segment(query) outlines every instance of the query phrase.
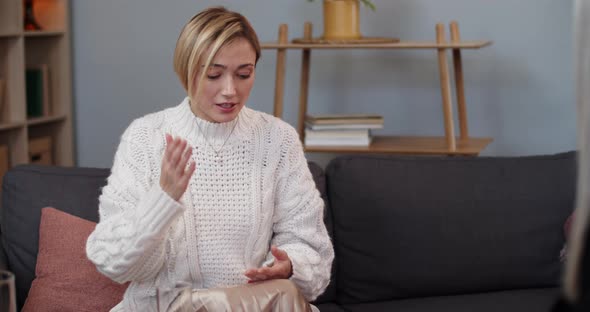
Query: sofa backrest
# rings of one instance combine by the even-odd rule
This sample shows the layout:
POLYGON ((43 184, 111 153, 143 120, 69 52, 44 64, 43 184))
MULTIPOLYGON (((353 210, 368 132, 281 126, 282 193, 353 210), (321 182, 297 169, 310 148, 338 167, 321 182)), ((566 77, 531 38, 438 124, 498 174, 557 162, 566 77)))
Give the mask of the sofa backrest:
MULTIPOLYGON (((110 169, 53 167, 30 165, 20 165, 9 170, 4 177, 2 189, 2 209, 0 209, 0 262, 1 265, 3 252, 6 252, 8 269, 16 275, 17 298, 20 310, 25 301, 32 282, 35 277, 35 272, 41 211, 43 207, 51 206, 63 211, 90 221, 98 222, 98 199, 102 187, 106 184, 110 169)), ((316 164, 310 162, 309 167, 318 188, 327 205, 327 199, 325 189, 325 177, 322 168, 316 164)), ((332 285, 322 297, 318 298, 318 302, 334 301, 335 286, 332 285)), ((325 218, 330 234, 332 227, 328 208, 325 218)))
POLYGON ((8 269, 14 273, 16 278, 17 298, 19 310, 23 305, 35 275, 41 209, 48 206, 52 206, 71 214, 94 222, 98 222, 98 198, 101 187, 106 184, 106 179, 109 173, 109 169, 51 167, 31 165, 22 165, 13 168, 5 174, 2 189, 2 205, 1 214, 2 244, 7 256, 8 264, 8 269))
POLYGON ((562 228, 564 222, 573 209, 576 171, 575 153, 548 156, 492 158, 353 156, 341 157, 332 161, 327 168, 328 193, 334 221, 334 238, 337 267, 337 303, 355 303, 415 297, 433 296, 557 285, 560 271, 559 253, 564 243, 562 228))

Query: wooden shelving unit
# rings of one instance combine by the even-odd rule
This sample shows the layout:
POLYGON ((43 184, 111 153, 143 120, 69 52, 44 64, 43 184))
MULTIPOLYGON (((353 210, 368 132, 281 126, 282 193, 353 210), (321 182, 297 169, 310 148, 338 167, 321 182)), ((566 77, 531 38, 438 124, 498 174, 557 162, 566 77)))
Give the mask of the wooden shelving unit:
POLYGON ((43 29, 39 31, 25 31, 23 25, 23 0, 0 0, 0 80, 4 81, 5 88, 0 104, 0 146, 7 146, 10 167, 31 162, 29 143, 33 140, 41 138, 51 138, 51 156, 54 165, 71 166, 75 165, 73 146, 71 58, 70 53, 69 0, 36 0, 34 9, 36 20, 43 29), (50 114, 46 116, 27 119, 25 71, 27 67, 46 64, 48 69, 48 90, 50 114))
POLYGON ((450 26, 451 34, 451 40, 447 41, 443 24, 436 24, 436 41, 430 42, 404 41, 393 43, 294 43, 303 41, 308 42, 312 41, 312 23, 305 23, 304 37, 288 42, 288 27, 285 23, 279 26, 279 37, 277 42, 263 43, 261 48, 277 50, 276 80, 274 104, 274 113, 276 117, 282 118, 286 62, 286 50, 302 50, 302 55, 298 123, 297 128, 303 142, 304 136, 304 122, 308 106, 308 97, 311 56, 311 51, 315 49, 387 49, 391 50, 410 49, 425 49, 434 50, 438 58, 445 129, 445 135, 438 137, 422 137, 380 136, 374 137, 370 147, 347 147, 343 146, 305 147, 306 152, 365 153, 435 154, 444 155, 477 155, 492 142, 493 138, 475 138, 469 137, 463 76, 462 49, 480 49, 491 45, 492 41, 461 41, 459 33, 459 28, 457 22, 452 22, 450 26), (456 88, 458 116, 460 133, 456 137, 452 104, 452 81, 447 59, 449 50, 452 54, 454 75, 454 87, 456 88))

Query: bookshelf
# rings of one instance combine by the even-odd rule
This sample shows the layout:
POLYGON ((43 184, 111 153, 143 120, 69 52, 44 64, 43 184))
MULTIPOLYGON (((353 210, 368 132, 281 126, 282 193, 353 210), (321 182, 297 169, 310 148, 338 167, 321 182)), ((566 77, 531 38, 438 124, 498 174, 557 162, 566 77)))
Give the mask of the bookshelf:
POLYGON ((40 147, 53 165, 74 166, 72 114, 72 89, 69 24, 69 0, 35 0, 33 10, 35 18, 42 30, 24 31, 23 14, 25 9, 23 0, 0 0, 0 80, 4 80, 4 91, 0 96, 0 152, 6 147, 8 163, 9 167, 37 161, 34 155, 40 147), (47 68, 47 78, 43 80, 49 109, 44 111, 41 116, 27 116, 27 102, 26 69, 40 66, 47 68))
POLYGON ((309 79, 311 68, 311 51, 315 49, 385 49, 389 50, 412 49, 424 49, 433 50, 438 59, 445 131, 444 135, 431 137, 391 136, 375 136, 369 147, 326 146, 304 147, 306 152, 355 153, 383 153, 438 155, 463 155, 476 156, 494 140, 488 137, 479 138, 469 137, 464 86, 462 55, 462 49, 477 50, 489 46, 493 43, 487 40, 465 41, 460 39, 458 23, 454 22, 450 23, 450 41, 446 37, 444 24, 436 24, 436 41, 429 42, 407 41, 376 43, 369 40, 365 43, 357 41, 353 43, 341 42, 334 42, 326 43, 312 37, 312 24, 308 22, 304 27, 304 37, 288 41, 288 27, 285 23, 279 26, 277 42, 262 43, 262 49, 277 50, 277 58, 274 103, 274 113, 276 117, 282 118, 287 50, 302 50, 302 55, 299 100, 298 122, 297 127, 301 140, 304 141, 305 129, 304 121, 307 114, 308 100, 309 79), (453 83, 456 91, 459 131, 459 135, 455 133, 452 92, 453 83), (450 51, 453 61, 454 79, 451 79, 451 70, 447 60, 450 51))

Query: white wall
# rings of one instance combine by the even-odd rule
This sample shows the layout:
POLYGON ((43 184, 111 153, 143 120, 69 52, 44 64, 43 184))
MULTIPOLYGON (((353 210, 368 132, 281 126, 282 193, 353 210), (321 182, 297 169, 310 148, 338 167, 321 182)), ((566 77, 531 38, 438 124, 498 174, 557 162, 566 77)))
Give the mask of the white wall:
MULTIPOLYGON (((361 30, 366 36, 396 36, 406 40, 434 40, 434 23, 459 20, 463 39, 489 39, 495 42, 490 48, 464 52, 464 62, 470 133, 474 136, 491 136, 496 140, 481 155, 523 155, 551 153, 574 149, 576 143, 574 90, 573 83, 572 3, 568 0, 394 0, 375 0, 377 12, 362 9, 361 30)), ((173 49, 181 27, 198 11, 212 5, 224 5, 243 14, 250 19, 262 42, 275 40, 280 22, 290 24, 290 38, 301 36, 304 22, 308 20, 315 24, 314 36, 322 33, 321 2, 309 3, 305 0, 284 0, 212 1, 102 0, 98 1, 72 1, 72 16, 78 165, 85 166, 110 167, 120 135, 133 118, 179 103, 185 95, 172 70, 173 49)), ((435 51, 382 51, 368 50, 314 51, 312 55, 311 86, 309 100, 311 113, 343 112, 363 112, 384 114, 387 126, 381 133, 411 135, 444 135, 438 70, 435 51)), ((257 80, 249 104, 253 108, 272 113, 274 82, 275 51, 265 50, 257 70, 257 80)), ((290 50, 288 54, 285 107, 285 119, 295 126, 299 91, 300 51, 290 50)), ((309 154, 308 158, 324 163, 333 155, 309 154)))

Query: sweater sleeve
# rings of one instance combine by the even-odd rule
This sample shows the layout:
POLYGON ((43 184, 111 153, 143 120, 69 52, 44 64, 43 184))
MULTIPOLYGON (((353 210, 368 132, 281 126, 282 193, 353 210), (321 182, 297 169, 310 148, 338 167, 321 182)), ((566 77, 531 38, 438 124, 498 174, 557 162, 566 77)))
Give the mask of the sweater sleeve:
POLYGON ((279 178, 276 190, 276 203, 273 229, 274 235, 271 243, 281 249, 286 251, 292 263, 293 273, 291 279, 300 289, 308 301, 312 301, 324 292, 330 281, 331 268, 334 257, 333 246, 324 223, 324 203, 317 189, 308 166, 299 138, 295 131, 290 128, 284 146, 288 146, 281 156, 281 163, 279 169, 279 178))
POLYGON ((173 222, 183 212, 183 207, 160 188, 158 181, 152 182, 150 177, 153 169, 150 165, 150 156, 148 148, 151 133, 134 122, 124 133, 116 153, 111 173, 99 199, 99 222, 87 240, 86 251, 88 257, 96 266, 100 272, 117 282, 140 281, 155 277, 163 265, 165 258, 165 247, 168 230, 173 222))

